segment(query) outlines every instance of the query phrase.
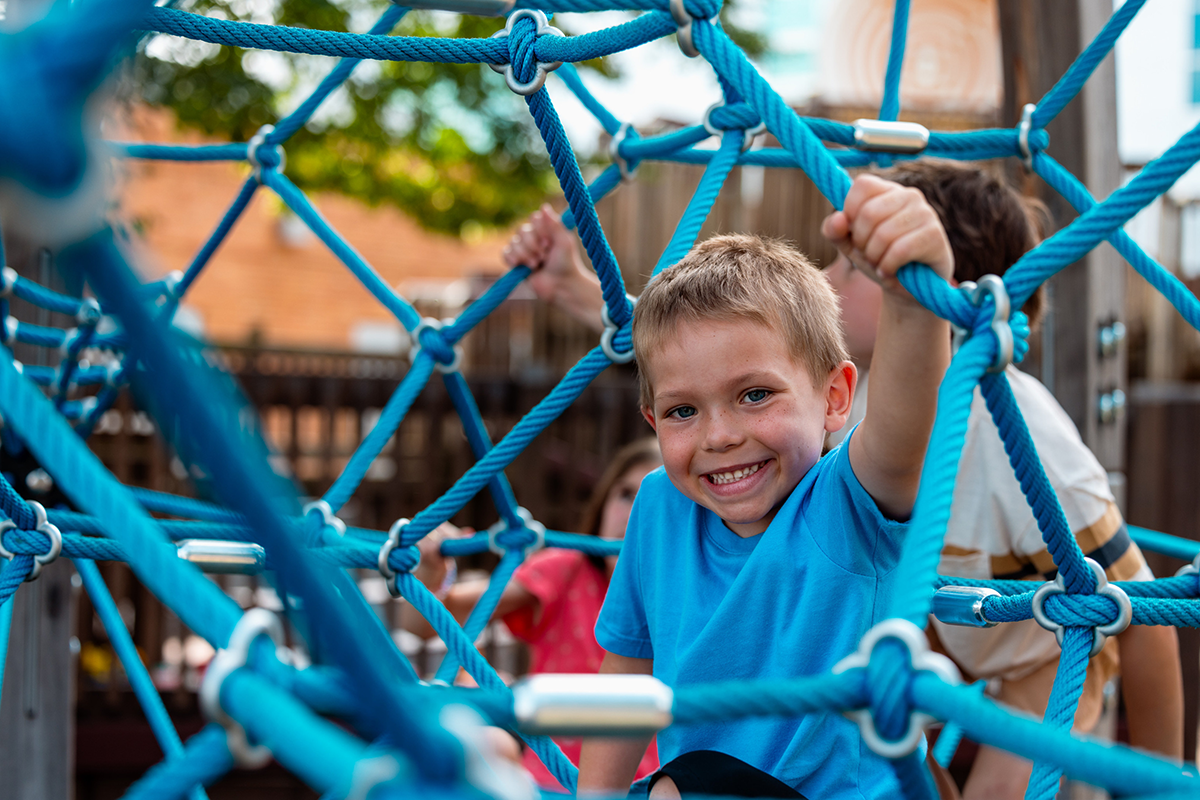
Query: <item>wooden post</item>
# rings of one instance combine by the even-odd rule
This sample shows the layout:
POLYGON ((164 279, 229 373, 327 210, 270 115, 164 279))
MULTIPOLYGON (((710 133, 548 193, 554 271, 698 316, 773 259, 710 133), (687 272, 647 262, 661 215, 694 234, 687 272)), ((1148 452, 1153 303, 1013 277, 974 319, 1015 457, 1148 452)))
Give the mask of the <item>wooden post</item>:
MULTIPOLYGON (((1053 336, 1039 376, 1054 393, 1104 467, 1111 473, 1123 471, 1125 430, 1122 420, 1103 422, 1098 411, 1101 395, 1126 390, 1126 355, 1122 345, 1114 355, 1102 356, 1098 344, 1100 328, 1124 316, 1124 263, 1106 242, 1080 261, 1067 267, 1050 281, 1054 300, 1050 313, 1053 336)), ((999 0, 999 8, 1006 95, 1001 118, 1008 124, 1017 125, 1024 104, 1037 101, 1057 80, 1113 13, 1111 0, 1043 3, 1036 0, 999 0)), ((1047 152, 1081 180, 1098 200, 1106 197, 1119 186, 1120 176, 1116 139, 1115 69, 1111 53, 1094 73, 1081 93, 1049 124, 1050 144, 1047 152)), ((1014 166, 1027 190, 1045 199, 1059 229, 1077 216, 1066 201, 1040 181, 1014 166)))
POLYGON ((15 603, 0 704, 0 800, 21 800, 41 798, 65 800, 73 795, 74 761, 73 730, 74 708, 72 662, 69 641, 72 634, 72 566, 65 558, 46 567, 36 581, 22 585, 10 601, 15 603))

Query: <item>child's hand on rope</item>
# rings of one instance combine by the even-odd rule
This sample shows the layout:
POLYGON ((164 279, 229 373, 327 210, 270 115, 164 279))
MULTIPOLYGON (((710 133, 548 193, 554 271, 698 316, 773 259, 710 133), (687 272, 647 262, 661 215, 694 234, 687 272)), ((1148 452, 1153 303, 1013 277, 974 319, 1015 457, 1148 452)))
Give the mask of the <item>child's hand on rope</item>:
POLYGON ((948 239, 938 216, 918 189, 903 186, 872 175, 860 175, 853 183, 841 211, 836 211, 825 219, 821 230, 855 266, 888 290, 910 298, 895 276, 900 269, 911 262, 924 263, 948 281, 952 277, 954 262, 948 239))
POLYGON ((581 257, 575 235, 563 225, 559 216, 549 204, 544 204, 516 232, 503 252, 504 261, 511 267, 525 265, 534 271, 527 280, 539 299, 556 306, 598 331, 604 329, 600 313, 602 299, 598 280, 593 272, 586 267, 581 257))
POLYGON ((475 533, 474 529, 457 527, 447 522, 440 525, 424 537, 418 544, 420 559, 413 571, 414 576, 419 580, 432 592, 440 598, 457 577, 457 568, 455 558, 441 554, 440 547, 443 542, 449 539, 457 539, 470 537, 475 533))

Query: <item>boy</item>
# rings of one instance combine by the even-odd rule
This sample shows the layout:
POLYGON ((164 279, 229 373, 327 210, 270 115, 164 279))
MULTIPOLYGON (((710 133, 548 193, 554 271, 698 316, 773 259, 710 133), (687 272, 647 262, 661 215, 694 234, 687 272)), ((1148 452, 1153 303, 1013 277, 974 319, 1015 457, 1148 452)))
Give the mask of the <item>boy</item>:
MULTIPOLYGON (((710 239, 652 281, 639 300, 634 322, 643 414, 658 436, 666 470, 647 476, 632 513, 629 530, 595 633, 607 652, 601 672, 652 673, 670 685, 827 673, 883 615, 906 518, 912 510, 942 374, 949 360, 949 327, 902 290, 894 275, 904 265, 919 260, 948 278, 954 268, 950 248, 936 215, 919 193, 869 175, 855 180, 843 209, 827 218, 823 231, 842 250, 873 269, 884 287, 878 349, 883 353, 872 390, 890 397, 876 404, 844 446, 821 458, 826 433, 840 429, 849 415, 857 374, 842 341, 836 297, 820 274, 801 254, 786 245, 745 235, 710 239)), ((702 759, 696 785, 675 784, 683 773, 668 773, 652 786, 652 798, 722 786, 721 767, 704 775, 704 764, 743 763, 808 797, 878 796, 896 791, 892 769, 863 745, 855 726, 838 714, 790 719, 758 719, 666 729, 657 737, 663 762, 700 750, 719 753, 702 759)), ((596 740, 584 743, 579 792, 625 793, 646 741, 596 740)))
MULTIPOLYGON (((1047 580, 1053 578, 1053 565, 1031 512, 1024 499, 980 392, 976 389, 939 572, 960 577, 1047 580)), ((1071 420, 1037 380, 1012 366, 1005 371, 1046 471, 1084 553, 1105 567, 1109 580, 1148 580, 1153 578, 1139 550, 1131 540, 1107 484, 1107 474, 1081 440, 1071 420)), ((929 160, 899 165, 883 175, 922 192, 941 218, 953 249, 956 281, 975 280, 987 273, 1002 274, 1037 242, 1039 225, 1030 217, 1045 213, 998 179, 976 168, 944 161, 929 160)), ((1075 720, 1076 730, 1089 731, 1100 717, 1105 683, 1116 671, 1118 645, 1131 744, 1177 759, 1182 758, 1182 691, 1175 629, 1131 625, 1092 660, 1075 720)), ((953 627, 931 620, 932 645, 954 659, 967 680, 990 679, 992 694, 1001 702, 1040 717, 1044 713, 1058 663, 1059 649, 1053 636, 1031 620, 984 629, 953 627)), ((879 287, 842 255, 825 272, 840 296, 848 347, 868 386, 866 369, 882 362, 876 351, 876 322, 882 297, 879 287)), ((1006 752, 981 746, 962 793, 965 798, 1022 798, 1032 769, 1030 763, 1006 752)), ((1036 293, 1024 308, 1034 326, 1041 312, 1041 296, 1036 293)), ((856 408, 846 429, 863 416, 856 408)))

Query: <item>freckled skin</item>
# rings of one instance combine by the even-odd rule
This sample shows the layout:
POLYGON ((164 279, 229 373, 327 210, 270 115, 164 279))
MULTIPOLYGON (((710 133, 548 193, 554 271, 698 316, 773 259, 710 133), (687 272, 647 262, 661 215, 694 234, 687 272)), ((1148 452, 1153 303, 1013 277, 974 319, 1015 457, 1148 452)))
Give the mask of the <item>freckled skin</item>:
POLYGON ((840 427, 840 403, 829 403, 829 391, 846 391, 854 369, 847 363, 816 384, 805 366, 792 357, 780 335, 767 326, 748 320, 707 320, 681 323, 663 346, 642 360, 654 392, 653 406, 642 412, 657 432, 667 474, 685 496, 717 514, 730 530, 745 538, 762 533, 795 487, 821 455, 825 432, 840 427), (729 472, 754 468, 758 470, 735 479, 729 472))

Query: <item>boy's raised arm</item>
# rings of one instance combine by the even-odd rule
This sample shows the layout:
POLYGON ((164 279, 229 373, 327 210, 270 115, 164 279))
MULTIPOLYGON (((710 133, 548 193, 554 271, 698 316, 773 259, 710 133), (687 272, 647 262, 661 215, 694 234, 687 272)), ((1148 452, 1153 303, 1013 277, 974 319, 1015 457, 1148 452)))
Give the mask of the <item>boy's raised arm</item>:
POLYGON ((919 191, 869 175, 856 177, 842 209, 827 217, 822 232, 864 273, 881 283, 885 291, 872 363, 866 416, 850 442, 850 460, 857 478, 885 514, 900 519, 911 514, 936 410, 937 391, 950 358, 950 331, 948 323, 922 307, 896 280, 897 271, 910 262, 924 263, 949 280, 953 273, 953 255, 938 216, 919 191))
MULTIPOLYGON (((650 742, 650 737, 631 737, 627 738, 586 738, 583 742, 579 766, 578 795, 623 796, 627 794, 637 771, 638 766, 650 742)), ((600 674, 653 674, 653 660, 628 657, 609 652, 605 657, 599 670, 600 674)))

